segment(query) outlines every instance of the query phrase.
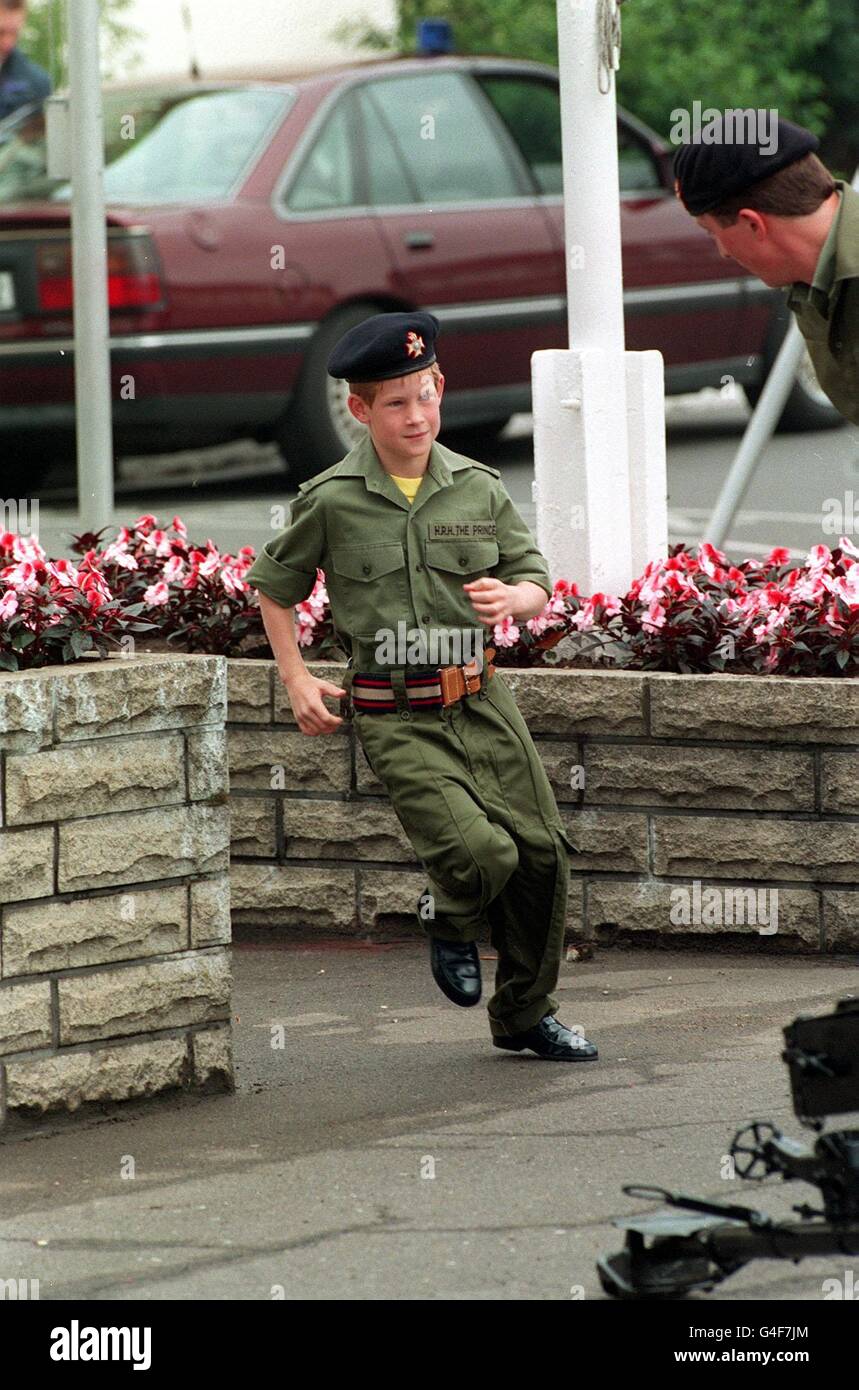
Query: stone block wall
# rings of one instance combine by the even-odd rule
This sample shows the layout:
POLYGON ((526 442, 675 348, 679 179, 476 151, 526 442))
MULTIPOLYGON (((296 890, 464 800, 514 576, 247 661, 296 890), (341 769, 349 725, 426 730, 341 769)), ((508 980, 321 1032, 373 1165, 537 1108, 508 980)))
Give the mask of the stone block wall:
POLYGON ((175 1087, 231 1089, 229 853, 229 788, 225 730, 226 658, 176 655, 108 658, 20 673, 0 673, 0 1113, 74 1109, 83 1102, 124 1099, 175 1087))
MULTIPOLYGON (((573 845, 567 927, 570 940, 655 942, 682 939, 753 942, 763 950, 850 952, 859 948, 859 680, 692 676, 547 669, 504 670, 553 785, 565 829, 573 845)), ((284 688, 272 662, 229 660, 228 740, 231 784, 233 928, 371 936, 420 930, 413 912, 426 878, 348 723, 331 736, 306 737, 297 729, 284 688)), ((338 683, 342 665, 309 662, 311 672, 338 683)))

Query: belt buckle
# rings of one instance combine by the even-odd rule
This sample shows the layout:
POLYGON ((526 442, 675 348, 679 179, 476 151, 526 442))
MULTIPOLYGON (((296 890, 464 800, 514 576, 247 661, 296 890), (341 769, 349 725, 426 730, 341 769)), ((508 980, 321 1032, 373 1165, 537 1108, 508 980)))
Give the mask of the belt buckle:
POLYGON ((481 686, 481 673, 476 669, 476 665, 473 661, 460 668, 463 675, 466 693, 469 695, 479 693, 481 686))
POLYGON ((438 668, 438 672, 442 698, 443 708, 459 702, 463 695, 462 680, 462 669, 455 665, 451 665, 438 668))

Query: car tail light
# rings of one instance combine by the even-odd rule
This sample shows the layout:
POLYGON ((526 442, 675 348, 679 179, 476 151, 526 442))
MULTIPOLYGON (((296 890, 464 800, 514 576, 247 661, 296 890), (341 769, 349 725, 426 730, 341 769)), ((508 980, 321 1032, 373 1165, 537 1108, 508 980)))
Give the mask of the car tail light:
MULTIPOLYGON (((163 289, 151 238, 145 234, 125 237, 109 237, 107 244, 108 272, 108 303, 111 310, 155 307, 163 301, 163 289)), ((39 242, 36 253, 39 308, 44 312, 71 312, 73 306, 72 249, 70 240, 62 239, 39 242)))

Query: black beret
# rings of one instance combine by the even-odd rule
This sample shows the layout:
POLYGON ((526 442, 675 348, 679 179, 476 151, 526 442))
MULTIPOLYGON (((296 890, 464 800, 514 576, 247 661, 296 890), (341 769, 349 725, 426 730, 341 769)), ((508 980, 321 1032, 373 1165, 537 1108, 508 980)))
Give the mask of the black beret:
POLYGON ((748 138, 749 126, 743 116, 767 114, 750 110, 721 113, 698 132, 699 140, 681 145, 676 152, 673 165, 679 195, 689 213, 699 217, 725 200, 742 192, 818 148, 820 142, 813 133, 784 119, 778 118, 776 133, 769 124, 769 137, 759 130, 753 140, 748 138), (772 152, 765 154, 762 150, 770 145, 773 133, 777 135, 772 152), (726 125, 725 116, 731 118, 726 125))
POLYGON ((336 344, 329 356, 327 370, 332 377, 355 381, 379 381, 403 376, 421 370, 436 361, 435 340, 439 330, 439 320, 425 310, 411 313, 382 313, 366 319, 348 331, 336 344))

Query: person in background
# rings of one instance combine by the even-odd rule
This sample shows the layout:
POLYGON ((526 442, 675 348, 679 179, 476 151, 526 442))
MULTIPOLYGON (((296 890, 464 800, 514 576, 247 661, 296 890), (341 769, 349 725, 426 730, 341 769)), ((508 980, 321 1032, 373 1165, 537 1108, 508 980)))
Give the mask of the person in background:
POLYGON ((0 0, 0 119, 4 119, 22 106, 36 103, 41 104, 52 91, 51 79, 46 71, 26 57, 17 47, 20 34, 26 18, 27 0, 0 0))
POLYGON ((733 259, 772 287, 788 287, 787 302, 804 337, 820 385, 840 414, 859 425, 859 194, 848 183, 834 178, 815 153, 819 143, 811 131, 779 118, 776 151, 765 154, 751 139, 723 141, 719 118, 701 132, 701 142, 681 145, 674 158, 675 190, 686 209, 715 242, 722 256, 733 259))

